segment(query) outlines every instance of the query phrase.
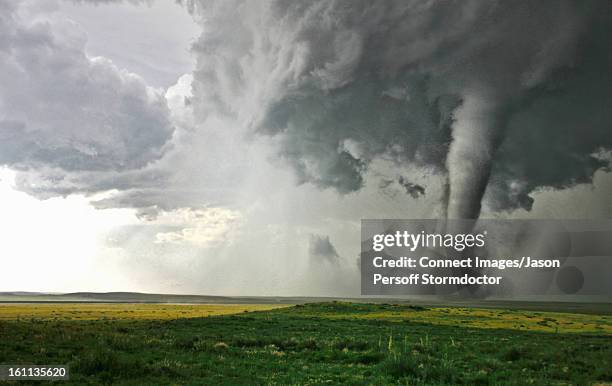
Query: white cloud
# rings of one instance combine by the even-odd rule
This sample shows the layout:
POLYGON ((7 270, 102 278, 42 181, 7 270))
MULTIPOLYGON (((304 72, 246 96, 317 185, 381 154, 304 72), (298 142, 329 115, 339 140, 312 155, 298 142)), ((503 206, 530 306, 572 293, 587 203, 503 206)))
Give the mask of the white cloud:
POLYGON ((152 86, 166 88, 172 85, 181 74, 192 71, 194 64, 193 58, 190 53, 190 46, 201 31, 189 14, 175 0, 72 0, 59 1, 59 11, 86 29, 88 36, 86 51, 90 56, 103 56, 109 58, 118 66, 140 75, 152 86))
POLYGON ((230 244, 237 235, 242 222, 242 215, 238 211, 222 208, 209 208, 197 209, 181 208, 168 212, 162 211, 152 223, 158 226, 163 226, 176 228, 180 228, 175 231, 157 233, 155 237, 155 243, 174 243, 178 244, 187 243, 203 248, 207 248, 230 244))
POLYGON ((67 173, 83 171, 121 171, 141 168, 162 156, 174 132, 165 98, 161 93, 147 86, 139 76, 120 69, 109 60, 101 57, 88 57, 84 50, 87 38, 79 26, 60 14, 37 6, 37 2, 0 0, 4 15, 0 19, 0 118, 0 163, 18 169, 56 168, 67 173))

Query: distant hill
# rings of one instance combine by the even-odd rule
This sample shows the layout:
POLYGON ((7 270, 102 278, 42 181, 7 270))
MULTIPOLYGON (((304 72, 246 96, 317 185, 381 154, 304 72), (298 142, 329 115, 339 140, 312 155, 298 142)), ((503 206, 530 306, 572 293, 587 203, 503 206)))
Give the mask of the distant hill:
POLYGON ((107 292, 103 293, 91 292, 57 293, 44 293, 19 291, 0 292, 0 303, 33 303, 52 302, 89 303, 160 303, 183 304, 299 304, 323 302, 340 301, 367 303, 378 303, 415 304, 433 307, 451 306, 458 307, 497 308, 546 311, 585 313, 612 314, 612 304, 606 300, 592 300, 588 302, 578 299, 572 301, 528 300, 515 301, 511 300, 487 299, 482 300, 432 297, 388 298, 376 297, 356 297, 352 298, 332 297, 306 297, 232 296, 190 295, 168 294, 155 294, 132 292, 107 292))
POLYGON ((274 303, 289 304, 301 304, 311 302, 317 302, 331 300, 349 300, 342 298, 298 297, 236 297, 201 295, 158 294, 131 292, 107 292, 103 293, 93 292, 79 292, 58 294, 17 291, 11 292, 0 292, 0 302, 110 302, 133 303, 175 303, 198 304, 247 304, 251 303, 266 304, 274 303))

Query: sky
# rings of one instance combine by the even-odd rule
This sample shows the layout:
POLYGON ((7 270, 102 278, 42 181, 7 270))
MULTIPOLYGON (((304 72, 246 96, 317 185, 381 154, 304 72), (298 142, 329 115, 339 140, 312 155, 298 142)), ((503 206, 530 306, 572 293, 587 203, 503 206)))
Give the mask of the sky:
POLYGON ((612 125, 611 22, 612 6, 606 1, 481 2, 362 1, 220 1, 0 0, 0 236, 0 291, 128 291, 222 295, 271 295, 354 296, 359 294, 360 219, 369 218, 609 218, 612 213, 612 125))

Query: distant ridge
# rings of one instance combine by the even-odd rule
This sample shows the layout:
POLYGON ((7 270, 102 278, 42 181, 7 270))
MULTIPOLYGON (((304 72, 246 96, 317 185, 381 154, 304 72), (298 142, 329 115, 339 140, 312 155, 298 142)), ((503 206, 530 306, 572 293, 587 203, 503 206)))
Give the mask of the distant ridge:
POLYGON ((305 303, 307 300, 301 301, 296 298, 289 298, 285 301, 280 300, 284 298, 266 297, 241 297, 198 295, 158 294, 153 294, 137 292, 78 292, 62 293, 58 294, 20 291, 13 291, 9 292, 0 292, 0 302, 108 302, 112 303, 116 302, 121 303, 191 303, 195 304, 218 303, 234 304, 247 303, 305 303))
POLYGON ((298 304, 337 301, 368 303, 380 303, 415 304, 432 307, 440 307, 444 306, 489 308, 582 313, 592 313, 612 315, 612 305, 608 299, 571 299, 563 298, 564 301, 555 301, 540 299, 511 300, 493 299, 469 299, 430 297, 425 296, 405 298, 361 297, 312 297, 290 296, 220 296, 206 295, 156 294, 133 292, 99 292, 45 293, 21 291, 0 292, 0 303, 140 303, 199 304, 298 304))
POLYGON ((96 300, 110 300, 122 302, 132 301, 153 302, 180 302, 180 301, 188 303, 195 302, 227 302, 232 300, 232 297, 219 296, 197 295, 162 294, 155 294, 132 292, 108 292, 104 293, 86 292, 76 292, 57 295, 61 297, 72 298, 80 298, 96 300))
POLYGON ((61 293, 54 293, 50 292, 50 293, 43 292, 39 292, 19 291, 13 291, 11 292, 0 292, 0 296, 36 296, 57 295, 61 295, 61 293))

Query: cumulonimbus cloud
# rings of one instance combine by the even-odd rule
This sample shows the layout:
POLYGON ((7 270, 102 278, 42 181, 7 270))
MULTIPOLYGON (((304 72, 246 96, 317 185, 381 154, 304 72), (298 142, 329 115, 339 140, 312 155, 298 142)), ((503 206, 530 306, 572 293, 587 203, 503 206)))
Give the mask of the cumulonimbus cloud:
MULTIPOLYGON (((472 0, 457 2, 316 0, 311 2, 273 1, 182 1, 204 30, 192 49, 198 60, 192 84, 179 85, 183 92, 170 101, 189 112, 189 118, 170 113, 167 99, 137 76, 118 69, 109 60, 85 56, 85 35, 70 21, 31 2, 0 1, 0 67, 0 164, 19 170, 17 187, 40 197, 79 192, 122 191, 119 195, 97 202, 100 207, 112 206, 168 209, 203 205, 201 184, 195 187, 190 174, 200 170, 199 163, 217 165, 215 178, 206 178, 206 189, 221 186, 223 178, 242 174, 220 168, 235 145, 231 136, 227 150, 194 151, 202 143, 215 143, 201 133, 224 135, 229 130, 272 139, 281 160, 293 169, 299 180, 346 194, 362 189, 370 164, 381 157, 407 170, 414 167, 448 178, 445 208, 448 217, 477 217, 483 196, 493 211, 532 207, 531 191, 549 187, 560 188, 591 182, 594 172, 609 165, 610 157, 600 156, 612 147, 612 88, 611 61, 612 5, 606 1, 541 1, 487 2, 472 0), (182 136, 183 144, 168 157, 176 125, 192 125, 200 128, 182 136)), ((434 191, 411 181, 409 186, 398 181, 414 198, 434 191)))
POLYGON ((365 170, 374 158, 386 156, 409 168, 414 164, 448 176, 447 217, 478 217, 483 196, 494 210, 531 207, 530 192, 543 187, 563 188, 591 180, 595 171, 609 163, 593 154, 612 147, 612 110, 612 86, 611 63, 612 5, 607 1, 472 1, 450 2, 394 1, 225 1, 213 2, 192 0, 184 1, 201 21, 203 33, 193 50, 199 56, 194 85, 194 108, 200 117, 223 113, 250 127, 254 133, 275 136, 281 158, 294 168, 301 181, 347 193, 361 189, 365 170), (358 154, 342 145, 348 140, 359 148, 358 154))

